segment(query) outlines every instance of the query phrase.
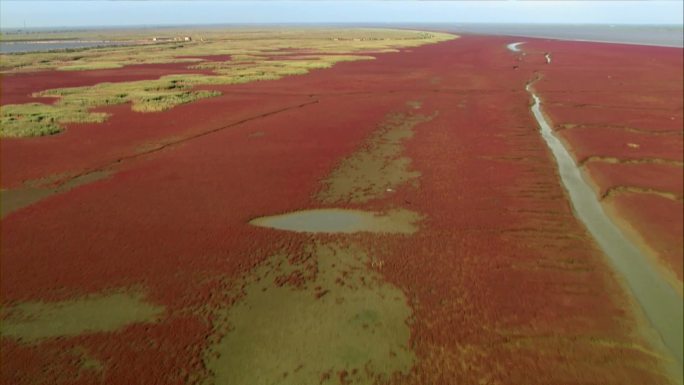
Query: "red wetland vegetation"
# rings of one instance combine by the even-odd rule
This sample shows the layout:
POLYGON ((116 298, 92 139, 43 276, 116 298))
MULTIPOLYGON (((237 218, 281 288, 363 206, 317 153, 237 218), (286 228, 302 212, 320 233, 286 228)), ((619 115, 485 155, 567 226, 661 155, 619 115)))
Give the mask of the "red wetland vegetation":
POLYGON ((528 44, 536 51, 552 51, 553 64, 539 70, 544 76, 537 86, 546 103, 545 109, 558 132, 595 184, 597 191, 614 216, 656 258, 666 267, 681 292, 684 254, 682 190, 684 150, 683 95, 683 59, 681 49, 613 44, 558 42, 551 50, 545 41, 528 44))
MULTIPOLYGON (((116 82, 142 80, 156 79, 161 76, 173 74, 210 74, 212 71, 188 68, 198 63, 179 62, 175 63, 129 65, 121 68, 77 71, 58 71, 52 70, 44 71, 9 73, 1 74, 2 89, 0 91, 0 105, 37 102, 42 103, 49 103, 54 102, 56 98, 44 97, 32 97, 32 94, 40 91, 59 88, 89 86, 105 82, 116 82)), ((212 60, 229 60, 226 56, 212 57, 212 60)), ((192 57, 196 59, 207 59, 204 57, 192 57)))
MULTIPOLYGON (((3 309, 30 312, 25 303, 55 303, 127 292, 140 293, 151 316, 140 322, 32 340, 3 337, 0 356, 2 384, 164 384, 211 383, 225 373, 213 362, 234 359, 220 355, 220 346, 237 322, 234 312, 253 299, 252 280, 281 255, 284 266, 312 265, 266 285, 275 293, 300 290, 324 271, 313 250, 327 244, 353 245, 372 257, 364 266, 370 276, 404 296, 410 317, 399 321, 411 331, 403 343, 409 363, 390 373, 368 373, 372 366, 333 366, 319 375, 320 383, 461 384, 671 384, 666 360, 642 331, 647 322, 622 281, 573 211, 551 155, 530 112, 526 82, 541 74, 537 88, 555 128, 592 180, 603 203, 682 281, 682 168, 681 49, 674 49, 525 39, 528 53, 522 61, 505 48, 514 38, 466 36, 397 53, 374 54, 376 60, 343 63, 304 75, 238 85, 203 87, 222 91, 222 95, 182 105, 161 113, 132 113, 129 104, 105 108, 113 116, 103 123, 69 125, 63 133, 45 137, 1 140, 3 190, 60 182, 89 171, 109 171, 108 177, 47 197, 2 218, 1 287, 3 309), (418 230, 411 234, 350 234, 316 235, 250 226, 252 218, 328 206, 316 198, 326 179, 352 155, 372 150, 369 140, 391 115, 427 117, 402 136, 400 157, 409 161, 412 178, 365 202, 341 199, 333 207, 381 212, 402 208, 419 214, 418 230), (553 65, 544 63, 544 52, 552 53, 553 65)), ((151 75, 140 68, 73 72, 42 72, 26 84, 3 77, 3 103, 25 101, 18 95, 58 86, 136 79, 151 75)), ((326 290, 307 297, 314 304, 358 284, 346 271, 326 290)), ((284 372, 293 379, 318 357, 295 351, 308 359, 284 372)), ((278 327, 283 319, 254 318, 260 325, 278 327)), ((185 73, 177 63, 152 72, 185 73)), ((312 351, 326 345, 326 340, 313 340, 312 351)), ((240 358, 243 346, 235 342, 235 357, 240 358)), ((370 314, 386 314, 368 304, 370 314)))

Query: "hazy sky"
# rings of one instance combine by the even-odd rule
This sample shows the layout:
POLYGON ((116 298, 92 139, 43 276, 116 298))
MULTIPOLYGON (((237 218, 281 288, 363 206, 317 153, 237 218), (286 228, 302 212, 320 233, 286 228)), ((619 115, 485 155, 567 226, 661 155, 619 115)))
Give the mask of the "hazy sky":
POLYGON ((1 28, 32 27, 73 26, 112 26, 135 25, 247 23, 306 23, 347 22, 442 22, 465 23, 472 22, 569 23, 648 24, 682 24, 684 9, 682 0, 666 1, 492 1, 488 2, 466 1, 383 1, 364 0, 348 1, 181 1, 109 1, 95 0, 73 1, 55 1, 0 0, 0 24, 1 28))

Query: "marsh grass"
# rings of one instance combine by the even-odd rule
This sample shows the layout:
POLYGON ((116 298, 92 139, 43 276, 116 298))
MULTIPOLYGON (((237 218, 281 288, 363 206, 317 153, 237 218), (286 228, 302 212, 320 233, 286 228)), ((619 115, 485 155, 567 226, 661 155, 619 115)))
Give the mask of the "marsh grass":
POLYGON ((54 104, 31 103, 16 105, 8 105, 0 107, 1 124, 0 129, 0 137, 19 137, 51 135, 60 132, 65 124, 72 123, 99 123, 104 121, 108 118, 108 114, 100 112, 89 112, 91 108, 127 103, 131 103, 133 112, 157 112, 166 110, 181 104, 188 103, 200 99, 220 95, 219 91, 191 91, 189 86, 183 85, 176 88, 172 87, 174 83, 168 82, 172 86, 161 87, 156 80, 154 86, 146 88, 140 82, 122 83, 106 83, 91 87, 71 88, 42 93, 41 96, 61 97, 59 101, 54 104))
POLYGON ((323 28, 275 29, 188 30, 150 31, 146 33, 139 31, 120 32, 112 31, 113 36, 71 33, 70 38, 115 40, 146 41, 146 44, 93 48, 54 52, 36 52, 17 54, 0 54, 0 72, 31 71, 49 69, 84 70, 102 68, 103 63, 108 68, 137 64, 185 62, 200 61, 200 59, 180 57, 185 56, 234 55, 241 60, 249 59, 252 55, 287 55, 294 52, 331 53, 389 52, 420 45, 453 39, 453 35, 442 33, 429 33, 418 31, 382 29, 337 29, 323 28), (157 44, 149 44, 151 37, 165 34, 193 36, 194 41, 157 44))
POLYGON ((122 68, 123 64, 115 62, 95 62, 91 63, 87 63, 68 65, 55 68, 61 71, 77 71, 88 70, 109 69, 122 68))
POLYGON ((157 112, 169 109, 181 104, 188 103, 201 99, 220 95, 221 93, 217 91, 210 91, 204 90, 202 91, 194 91, 178 93, 160 94, 153 96, 144 96, 133 100, 132 110, 139 112, 157 112))
POLYGON ((48 69, 68 71, 116 68, 133 64, 184 62, 194 64, 190 68, 213 71, 212 75, 192 74, 163 76, 159 79, 98 84, 93 86, 52 89, 36 93, 32 96, 60 98, 52 105, 36 103, 3 106, 0 110, 2 125, 0 137, 42 136, 60 132, 65 123, 103 122, 108 114, 88 112, 93 108, 130 102, 133 112, 155 112, 167 110, 178 105, 220 95, 219 91, 193 90, 197 86, 239 84, 257 81, 276 80, 286 76, 302 75, 316 69, 325 69, 341 62, 375 59, 362 52, 384 52, 452 39, 452 35, 410 31, 363 29, 340 30, 330 29, 306 29, 302 30, 238 30, 220 33, 207 31, 208 40, 199 42, 96 48, 74 52, 34 53, 18 55, 0 55, 0 68, 6 72, 48 69), (212 61, 180 56, 210 56, 231 54, 231 61, 212 61))
POLYGON ((96 123, 105 121, 108 115, 106 113, 94 112, 90 112, 85 108, 57 106, 49 105, 38 103, 29 103, 18 105, 8 105, 0 107, 1 116, 0 119, 0 137, 19 137, 51 135, 60 132, 63 124, 70 123, 96 123))

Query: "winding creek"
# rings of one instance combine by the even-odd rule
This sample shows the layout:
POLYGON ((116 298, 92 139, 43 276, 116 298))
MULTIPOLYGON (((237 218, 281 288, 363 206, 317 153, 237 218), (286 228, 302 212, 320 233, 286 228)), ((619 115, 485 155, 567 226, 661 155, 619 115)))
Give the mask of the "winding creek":
MULTIPOLYGON (((592 188, 583 177, 582 172, 564 145, 554 133, 542 110, 542 101, 533 88, 534 81, 526 85, 526 90, 534 100, 531 111, 540 128, 541 135, 554 155, 562 182, 569 195, 576 216, 581 220, 610 260, 614 267, 624 279, 660 338, 664 346, 676 360, 669 368, 678 378, 682 378, 682 367, 684 344, 684 334, 682 328, 684 323, 682 298, 660 274, 650 260, 617 226, 605 212, 592 188)), ((519 52, 517 45, 509 44, 508 48, 514 52, 519 52)))
POLYGON ((516 43, 511 43, 507 45, 507 47, 510 51, 515 52, 522 52, 522 50, 518 47, 523 44, 525 44, 522 42, 514 42, 516 43))

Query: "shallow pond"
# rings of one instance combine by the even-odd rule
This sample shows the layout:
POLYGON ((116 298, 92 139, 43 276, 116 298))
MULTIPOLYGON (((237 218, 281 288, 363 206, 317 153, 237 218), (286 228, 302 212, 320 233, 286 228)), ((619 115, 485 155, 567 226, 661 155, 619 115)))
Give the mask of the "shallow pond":
POLYGON ((387 233, 403 233, 407 234, 415 232, 418 227, 414 224, 422 218, 416 213, 403 209, 391 210, 383 214, 368 211, 331 208, 329 209, 320 209, 304 210, 278 215, 255 218, 249 222, 253 225, 297 232, 322 233, 347 233, 364 232, 387 233))

